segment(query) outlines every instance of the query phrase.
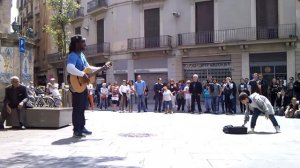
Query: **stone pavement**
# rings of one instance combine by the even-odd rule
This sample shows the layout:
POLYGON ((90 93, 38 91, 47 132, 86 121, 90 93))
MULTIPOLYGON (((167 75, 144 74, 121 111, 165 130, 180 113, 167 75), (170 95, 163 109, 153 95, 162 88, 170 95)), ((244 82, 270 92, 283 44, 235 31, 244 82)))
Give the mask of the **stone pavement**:
POLYGON ((243 121, 243 116, 239 115, 225 116, 227 115, 195 114, 196 115, 180 113, 171 115, 167 115, 159 113, 123 113, 103 112, 86 112, 87 124, 87 128, 93 131, 93 135, 80 139, 72 138, 72 125, 58 130, 37 129, 17 130, 8 129, 7 131, 0 131, 0 168, 19 168, 24 167, 29 168, 33 167, 58 168, 96 167, 105 168, 218 168, 265 168, 269 167, 276 168, 300 168, 300 120, 294 119, 286 119, 282 117, 277 117, 278 121, 282 128, 282 133, 274 134, 274 130, 270 121, 266 121, 263 116, 258 119, 257 128, 258 133, 245 135, 227 135, 222 132, 222 127, 229 124, 236 125, 241 125, 243 121))

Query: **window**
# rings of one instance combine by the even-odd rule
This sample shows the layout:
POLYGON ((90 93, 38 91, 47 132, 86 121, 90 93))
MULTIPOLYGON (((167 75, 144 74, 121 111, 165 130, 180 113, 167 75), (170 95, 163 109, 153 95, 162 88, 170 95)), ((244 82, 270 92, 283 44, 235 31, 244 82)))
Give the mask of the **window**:
POLYGON ((256 0, 256 8, 257 36, 258 39, 270 39, 277 38, 278 36, 278 0, 256 0))
POLYGON ((76 27, 75 30, 75 34, 81 34, 81 27, 76 27))
POLYGON ((144 11, 144 24, 145 42, 145 48, 152 48, 159 47, 160 45, 160 17, 159 8, 154 8, 156 9, 148 9, 144 11))
POLYGON ((214 40, 214 1, 206 1, 202 2, 197 2, 196 5, 196 39, 195 39, 197 44, 202 43, 212 43, 214 40))

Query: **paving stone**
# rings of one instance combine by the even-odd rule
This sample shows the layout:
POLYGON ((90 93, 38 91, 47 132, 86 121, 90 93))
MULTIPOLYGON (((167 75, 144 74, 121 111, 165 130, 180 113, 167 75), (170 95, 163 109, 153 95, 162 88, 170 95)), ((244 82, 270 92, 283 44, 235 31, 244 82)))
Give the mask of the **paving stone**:
POLYGON ((228 135, 223 133, 222 129, 224 125, 241 125, 243 122, 243 115, 214 115, 206 114, 196 115, 181 113, 170 115, 166 115, 159 113, 135 113, 89 112, 86 113, 86 127, 92 131, 92 135, 80 139, 72 137, 72 126, 65 127, 60 129, 38 129, 16 130, 9 129, 6 131, 0 131, 0 168, 17 168, 54 167, 63 168, 73 167, 126 168, 220 168, 248 168, 283 167, 296 168, 300 167, 300 130, 300 120, 294 119, 286 119, 282 117, 277 117, 279 123, 282 129, 282 133, 276 134, 271 122, 265 120, 262 116, 258 120, 256 130, 259 133, 244 135, 228 135))

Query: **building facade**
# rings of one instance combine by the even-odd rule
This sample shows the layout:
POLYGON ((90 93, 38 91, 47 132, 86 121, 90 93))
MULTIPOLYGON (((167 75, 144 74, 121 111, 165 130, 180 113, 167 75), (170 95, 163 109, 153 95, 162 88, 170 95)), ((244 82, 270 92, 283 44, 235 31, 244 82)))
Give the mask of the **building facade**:
POLYGON ((0 0, 0 33, 9 33, 10 31, 11 25, 10 21, 11 23, 11 16, 10 16, 12 4, 11 0, 0 0))
POLYGON ((10 33, 11 22, 10 18, 12 3, 12 1, 8 0, 0 0, 0 41, 0 93, 1 91, 0 98, 0 108, 4 97, 4 91, 6 86, 10 85, 10 78, 13 76, 18 76, 23 84, 28 84, 33 78, 34 53, 34 48, 35 46, 33 41, 25 36, 25 52, 20 53, 19 48, 19 39, 20 35, 16 33, 10 33))
MULTIPOLYGON (((158 77, 162 77, 164 80, 171 79, 179 80, 184 79, 190 79, 193 73, 199 74, 201 80, 205 80, 209 75, 222 79, 227 76, 231 76, 238 83, 240 78, 251 78, 250 74, 255 72, 263 74, 269 82, 273 77, 286 79, 294 76, 300 69, 300 54, 297 49, 298 31, 299 2, 294 0, 183 0, 82 0, 77 2, 82 6, 73 16, 71 28, 71 34, 81 34, 87 38, 87 49, 85 53, 90 63, 98 66, 102 65, 108 60, 113 60, 113 67, 105 73, 99 76, 110 82, 115 81, 119 82, 124 79, 135 79, 136 75, 141 74, 151 88, 158 77)), ((64 65, 57 60, 50 62, 58 70, 63 70, 64 65)), ((48 60, 56 57, 48 54, 48 60)))
POLYGON ((46 85, 49 78, 54 76, 48 73, 52 68, 48 62, 47 55, 53 51, 57 51, 57 48, 53 41, 51 37, 44 29, 44 25, 49 25, 50 21, 50 11, 47 5, 47 0, 17 0, 17 6, 19 13, 18 21, 21 25, 22 29, 21 32, 22 36, 25 36, 33 40, 35 44, 35 48, 34 53, 35 53, 34 68, 34 83, 37 85, 46 85))

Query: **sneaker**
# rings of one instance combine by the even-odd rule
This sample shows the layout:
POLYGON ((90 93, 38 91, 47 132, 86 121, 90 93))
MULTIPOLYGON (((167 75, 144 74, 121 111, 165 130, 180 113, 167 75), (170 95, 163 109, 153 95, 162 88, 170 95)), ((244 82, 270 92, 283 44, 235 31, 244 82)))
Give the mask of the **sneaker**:
POLYGON ((276 126, 274 127, 276 131, 276 133, 280 133, 281 132, 280 127, 281 126, 276 126))
POLYGON ((83 128, 82 133, 83 134, 87 135, 91 135, 92 133, 93 132, 89 131, 85 128, 83 128))
POLYGON ((79 132, 73 132, 73 137, 78 138, 82 138, 86 136, 79 132))
POLYGON ((247 133, 251 134, 255 133, 254 128, 250 128, 252 129, 247 133))

